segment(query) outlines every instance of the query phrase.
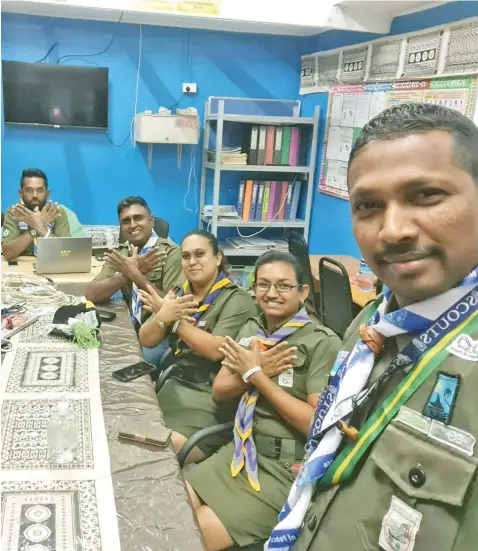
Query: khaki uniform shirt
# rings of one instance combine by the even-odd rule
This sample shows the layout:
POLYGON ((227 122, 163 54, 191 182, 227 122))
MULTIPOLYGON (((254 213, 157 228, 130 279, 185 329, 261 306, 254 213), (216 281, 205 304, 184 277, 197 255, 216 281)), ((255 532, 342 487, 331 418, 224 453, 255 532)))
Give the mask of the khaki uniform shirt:
MULTIPOLYGON (((297 347, 296 358, 292 372, 271 379, 284 390, 299 400, 306 402, 309 394, 322 392, 332 365, 339 351, 340 341, 333 331, 314 322, 298 329, 286 339, 288 345, 297 347)), ((265 398, 260 395, 255 410, 255 416, 253 434, 259 434, 279 438, 305 441, 305 436, 285 421, 265 398)), ((240 343, 241 338, 248 338, 256 336, 259 328, 268 334, 263 313, 254 319, 249 319, 240 332, 236 340, 240 343)))
MULTIPOLYGON (((182 269, 181 260, 181 251, 177 244, 170 240, 158 237, 155 246, 160 251, 164 251, 168 254, 164 265, 149 273, 146 277, 155 287, 159 295, 163 297, 175 286, 182 285, 185 280, 182 269)), ((116 273, 115 270, 105 263, 100 272, 92 281, 101 281, 110 278, 116 273)), ((132 284, 130 282, 122 291, 128 303, 129 307, 131 307, 132 284)), ((124 256, 129 256, 129 251, 127 246, 121 246, 119 249, 120 254, 124 256)), ((148 316, 149 318, 149 313, 143 311, 142 315, 143 323, 148 316)))
MULTIPOLYGON (((16 221, 13 216, 12 207, 10 207, 5 213, 2 236, 2 243, 8 242, 18 237, 28 229, 24 223, 16 221)), ((51 235, 58 237, 71 237, 71 232, 68 217, 64 209, 60 205, 60 215, 53 223, 53 228, 51 235)), ((22 255, 29 256, 33 256, 34 252, 33 242, 22 252, 22 255)))
MULTIPOLYGON (((390 507, 393 495, 423 515, 414 546, 395 547, 399 551, 469 551, 478 549, 478 481, 476 475, 478 452, 476 447, 471 458, 394 419, 381 434, 357 466, 352 478, 340 485, 318 490, 305 517, 300 537, 294 547, 294 551, 380 551, 379 540, 382 523, 390 507), (410 473, 419 464, 424 474, 419 487, 411 482, 410 473)), ((478 439, 478 361, 469 361, 451 354, 413 395, 404 406, 421 414, 437 382, 437 372, 441 371, 462 376, 451 424, 478 439)), ((411 339, 403 338, 388 338, 382 351, 375 363, 370 380, 376 379, 386 368, 394 357, 411 339)), ((396 387, 406 375, 398 372, 384 386, 359 419, 353 418, 351 423, 359 429, 371 413, 396 387)), ((351 350, 357 340, 359 324, 370 320, 372 309, 370 305, 353 323, 345 335, 342 350, 351 350)))

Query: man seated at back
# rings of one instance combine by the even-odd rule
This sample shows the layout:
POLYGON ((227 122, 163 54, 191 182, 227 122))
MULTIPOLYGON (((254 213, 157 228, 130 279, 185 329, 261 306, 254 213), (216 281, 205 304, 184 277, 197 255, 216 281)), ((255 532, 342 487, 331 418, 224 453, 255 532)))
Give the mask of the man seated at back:
POLYGON ((137 294, 137 289, 146 289, 146 285, 153 284, 162 298, 174 286, 183 284, 184 278, 182 271, 180 248, 169 239, 159 238, 154 229, 154 219, 145 200, 140 197, 127 197, 118 204, 117 210, 121 231, 128 243, 120 245, 119 250, 113 250, 105 255, 106 262, 101 271, 88 285, 86 289, 86 298, 95 303, 105 302, 120 289, 125 294, 130 305, 132 314, 138 326, 146 320, 147 313, 141 310, 141 303, 137 294))
POLYGON ((19 193, 21 202, 7 209, 3 222, 2 243, 2 251, 5 258, 10 260, 22 255, 34 255, 34 240, 38 237, 87 237, 87 233, 80 224, 75 214, 64 206, 48 201, 50 194, 46 173, 38 169, 30 168, 23 170, 20 182, 21 186, 19 193))

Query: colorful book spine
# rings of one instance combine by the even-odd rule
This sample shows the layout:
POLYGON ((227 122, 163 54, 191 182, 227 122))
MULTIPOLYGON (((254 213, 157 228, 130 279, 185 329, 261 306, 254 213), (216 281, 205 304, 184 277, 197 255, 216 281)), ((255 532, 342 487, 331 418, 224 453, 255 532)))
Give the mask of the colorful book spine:
POLYGON ((267 218, 268 210, 270 195, 271 182, 270 181, 266 181, 264 185, 264 189, 263 202, 261 220, 266 222, 267 218))
POLYGON ((291 130, 290 148, 289 153, 289 166, 298 166, 299 149, 300 135, 300 131, 298 127, 292 127, 291 130))
POLYGON ((238 198, 237 207, 237 212, 239 217, 242 217, 243 213, 244 200, 245 182, 246 181, 242 180, 240 182, 238 198))
POLYGON ((257 181, 253 181, 253 186, 251 203, 249 219, 251 221, 255 220, 255 215, 257 203, 258 194, 259 186, 259 182, 257 181))
POLYGON ((283 127, 277 126, 275 132, 275 142, 273 158, 273 164, 276 165, 280 165, 282 141, 283 129, 283 127))
POLYGON ((268 126, 266 132, 265 154, 264 159, 264 165, 273 165, 273 159, 275 143, 275 126, 268 126))
POLYGON ((273 218, 274 220, 278 220, 278 216, 280 207, 281 196, 282 192, 282 187, 281 182, 276 182, 276 192, 274 200, 273 211, 273 218))
POLYGON ((291 219, 291 209, 292 201, 293 189, 293 185, 289 183, 288 186, 287 196, 285 210, 285 219, 287 220, 291 219))
POLYGON ((283 132, 281 150, 280 165, 287 166, 289 165, 290 141, 291 141, 291 126, 287 126, 283 128, 283 132))
POLYGON ((243 209, 243 213, 242 217, 243 221, 249 221, 251 203, 252 199, 253 181, 251 180, 247 180, 245 188, 244 200, 243 209))
POLYGON ((257 203, 255 214, 255 219, 256 221, 260 221, 262 217, 263 202, 264 194, 265 182, 260 181, 259 184, 257 203))
POLYGON ((287 197, 288 187, 288 183, 286 182, 282 182, 281 185, 281 192, 279 205, 278 220, 284 220, 285 218, 285 210, 287 197))
POLYGON ((295 184, 294 182, 294 187, 292 196, 291 213, 291 219, 296 219, 297 217, 298 210, 298 206, 300 195, 301 182, 296 182, 295 184))
POLYGON ((268 205, 267 220, 271 220, 274 216, 274 209, 276 198, 277 186, 277 182, 275 181, 271 181, 269 199, 268 205))

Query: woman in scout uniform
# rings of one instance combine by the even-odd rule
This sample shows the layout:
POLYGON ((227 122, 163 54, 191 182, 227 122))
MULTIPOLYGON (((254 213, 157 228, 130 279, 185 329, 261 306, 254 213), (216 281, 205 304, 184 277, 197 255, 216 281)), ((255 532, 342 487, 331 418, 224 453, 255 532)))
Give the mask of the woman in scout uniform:
POLYGON ((234 440, 187 474, 191 497, 208 549, 226 549, 234 544, 242 547, 267 538, 276 521, 295 476, 292 467, 303 459, 306 438, 312 421, 315 407, 339 348, 340 342, 333 332, 320 325, 308 315, 303 305, 309 291, 308 286, 304 284, 300 267, 292 255, 286 252, 269 251, 257 260, 255 270, 255 289, 257 302, 262 312, 258 317, 248 320, 237 337, 238 344, 228 337, 222 347, 225 359, 213 386, 213 398, 220 403, 240 399, 235 421, 234 440))
MULTIPOLYGON (((185 236, 181 246, 183 271, 188 281, 162 300, 150 286, 149 293, 140 292, 145 308, 155 313, 142 327, 139 334, 141 344, 146 347, 155 347, 168 336, 170 345, 177 358, 173 375, 158 393, 158 398, 167 426, 174 430, 172 439, 175 450, 179 451, 188 438, 200 429, 234 419, 234 406, 215 404, 211 396, 212 383, 219 369, 223 354, 220 350, 227 336, 235 337, 248 318, 256 314, 257 310, 250 295, 227 278, 224 258, 218 247, 217 240, 211 233, 196 229, 185 236)), ((190 462, 203 459, 224 442, 218 437, 213 437, 193 450, 188 458, 190 462)))

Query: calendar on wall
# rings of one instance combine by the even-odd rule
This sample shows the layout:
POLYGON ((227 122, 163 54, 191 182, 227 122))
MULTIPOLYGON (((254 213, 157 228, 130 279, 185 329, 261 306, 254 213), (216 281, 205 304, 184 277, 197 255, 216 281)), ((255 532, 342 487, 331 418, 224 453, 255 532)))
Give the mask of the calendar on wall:
POLYGON ((350 152, 364 125, 386 108, 403 103, 421 102, 442 105, 456 110, 473 119, 476 100, 476 77, 472 78, 455 78, 386 82, 363 84, 338 84, 330 87, 324 145, 319 183, 319 192, 348 200, 347 179, 347 169, 350 152))

